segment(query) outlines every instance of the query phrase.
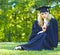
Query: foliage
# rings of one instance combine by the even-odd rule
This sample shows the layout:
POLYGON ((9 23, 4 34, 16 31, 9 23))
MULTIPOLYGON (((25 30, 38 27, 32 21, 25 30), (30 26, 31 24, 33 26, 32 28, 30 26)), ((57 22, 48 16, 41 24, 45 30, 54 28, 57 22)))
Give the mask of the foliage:
POLYGON ((15 41, 13 42, 18 41, 16 42, 24 41, 28 41, 31 31, 32 27, 32 25, 34 21, 37 17, 37 12, 39 11, 36 11, 36 8, 40 6, 47 5, 53 6, 51 5, 54 4, 56 3, 56 5, 51 9, 51 13, 55 16, 59 24, 60 21, 59 16, 60 18, 60 13, 59 8, 60 10, 60 5, 59 0, 46 0, 48 1, 44 0, 43 1, 41 0, 0 0, 0 41, 4 41, 2 42, 7 41, 15 41), (54 9, 54 13, 53 11, 54 9))

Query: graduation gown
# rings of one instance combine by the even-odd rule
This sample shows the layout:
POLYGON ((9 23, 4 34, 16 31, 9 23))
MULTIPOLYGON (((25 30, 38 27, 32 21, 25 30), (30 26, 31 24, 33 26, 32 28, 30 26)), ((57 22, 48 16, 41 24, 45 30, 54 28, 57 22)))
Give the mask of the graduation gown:
POLYGON ((37 34, 38 32, 42 30, 42 28, 38 25, 38 21, 36 19, 34 22, 32 26, 32 30, 28 43, 26 44, 20 45, 24 48, 22 49, 29 50, 39 50, 46 49, 44 50, 48 49, 46 50, 52 50, 50 49, 58 46, 58 28, 57 21, 54 19, 52 17, 49 23, 49 26, 47 28, 45 32, 37 34))

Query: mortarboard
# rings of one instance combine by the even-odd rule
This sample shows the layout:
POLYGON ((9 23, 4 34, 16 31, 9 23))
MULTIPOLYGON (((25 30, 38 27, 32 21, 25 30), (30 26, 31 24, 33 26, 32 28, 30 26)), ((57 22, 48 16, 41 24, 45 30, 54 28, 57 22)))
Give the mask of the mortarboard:
POLYGON ((43 6, 36 9, 39 10, 41 12, 49 12, 49 10, 48 9, 52 7, 47 6, 43 6))

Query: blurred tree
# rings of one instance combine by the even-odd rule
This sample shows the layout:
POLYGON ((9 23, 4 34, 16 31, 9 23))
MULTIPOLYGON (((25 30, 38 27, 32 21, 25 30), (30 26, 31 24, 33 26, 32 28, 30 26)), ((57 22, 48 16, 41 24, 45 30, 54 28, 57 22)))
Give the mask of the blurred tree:
MULTIPOLYGON (((15 41, 13 42, 18 41, 28 41, 29 36, 30 36, 32 26, 32 22, 33 23, 36 18, 37 20, 37 12, 39 11, 36 11, 36 8, 40 6, 47 5, 52 7, 50 10, 50 11, 54 17, 55 17, 59 24, 60 22, 60 18, 59 20, 60 16, 60 9, 59 11, 60 7, 60 0, 42 0, 44 1, 40 0, 0 0, 0 41, 15 41)), ((59 30, 59 34, 60 35, 60 32, 59 30)), ((60 37, 60 36, 59 36, 59 38, 60 38, 60 37)), ((60 40, 60 39, 59 39, 59 42, 60 40)))

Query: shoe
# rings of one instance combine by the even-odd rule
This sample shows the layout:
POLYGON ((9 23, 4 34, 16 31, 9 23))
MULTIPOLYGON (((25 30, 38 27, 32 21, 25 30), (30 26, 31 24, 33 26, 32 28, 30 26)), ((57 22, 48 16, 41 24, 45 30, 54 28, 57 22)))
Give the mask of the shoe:
POLYGON ((22 50, 22 47, 21 46, 17 46, 16 48, 15 46, 15 50, 22 50))

